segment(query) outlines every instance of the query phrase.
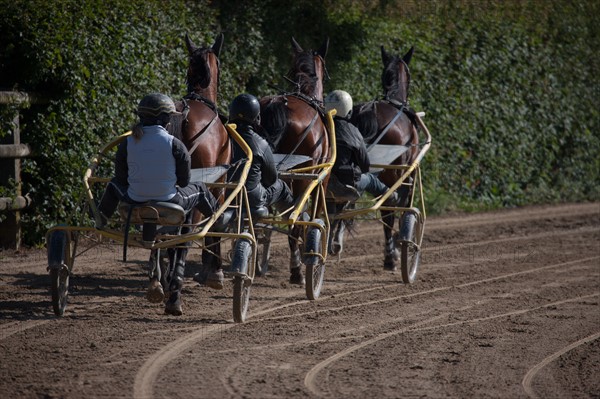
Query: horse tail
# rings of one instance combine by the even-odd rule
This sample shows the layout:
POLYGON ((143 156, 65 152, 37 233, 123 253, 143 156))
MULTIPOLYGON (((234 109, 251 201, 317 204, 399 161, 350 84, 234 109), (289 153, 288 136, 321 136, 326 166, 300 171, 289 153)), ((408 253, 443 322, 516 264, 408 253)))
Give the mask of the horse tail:
POLYGON ((285 102, 281 100, 273 100, 261 111, 261 124, 264 129, 265 137, 272 147, 276 149, 279 143, 287 129, 289 120, 288 109, 285 102))
POLYGON ((374 106, 368 106, 368 102, 367 104, 358 104, 353 107, 351 118, 350 122, 356 126, 363 136, 365 142, 369 142, 370 140, 374 139, 379 129, 375 110, 374 106))

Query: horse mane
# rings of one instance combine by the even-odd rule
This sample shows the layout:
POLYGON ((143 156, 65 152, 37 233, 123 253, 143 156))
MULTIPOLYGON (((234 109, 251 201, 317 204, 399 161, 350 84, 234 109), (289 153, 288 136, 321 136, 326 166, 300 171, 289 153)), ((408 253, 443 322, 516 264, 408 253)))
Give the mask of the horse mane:
POLYGON ((261 113, 261 124, 262 130, 260 133, 275 151, 278 147, 283 137, 286 130, 287 130, 289 117, 288 112, 289 112, 284 100, 280 99, 274 99, 265 106, 261 113))
POLYGON ((316 89, 319 78, 316 70, 312 52, 308 51, 303 51, 295 55, 292 69, 288 72, 287 77, 297 85, 300 93, 307 95, 313 95, 316 89))

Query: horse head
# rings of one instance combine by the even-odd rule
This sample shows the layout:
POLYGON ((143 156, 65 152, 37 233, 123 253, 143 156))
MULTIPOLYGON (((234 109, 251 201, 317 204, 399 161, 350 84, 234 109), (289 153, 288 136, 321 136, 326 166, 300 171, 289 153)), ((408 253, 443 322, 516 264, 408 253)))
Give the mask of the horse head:
POLYGON ((189 64, 187 74, 187 78, 188 92, 197 94, 216 103, 219 77, 219 56, 223 43, 224 36, 222 33, 217 36, 213 45, 209 47, 197 47, 191 40, 187 34, 185 38, 189 57, 189 64))
POLYGON ((327 71, 325 65, 325 59, 327 52, 330 38, 326 38, 318 50, 304 50, 292 36, 291 40, 293 55, 292 67, 287 76, 292 81, 296 84, 300 92, 305 95, 316 99, 322 102, 323 96, 323 82, 327 75, 327 71))
POLYGON ((408 65, 412 57, 414 51, 414 47, 411 47, 409 51, 403 56, 392 55, 386 52, 382 44, 381 49, 382 60, 384 67, 381 78, 383 87, 384 95, 386 99, 393 99, 405 104, 408 102, 408 98, 410 82, 410 71, 408 65))

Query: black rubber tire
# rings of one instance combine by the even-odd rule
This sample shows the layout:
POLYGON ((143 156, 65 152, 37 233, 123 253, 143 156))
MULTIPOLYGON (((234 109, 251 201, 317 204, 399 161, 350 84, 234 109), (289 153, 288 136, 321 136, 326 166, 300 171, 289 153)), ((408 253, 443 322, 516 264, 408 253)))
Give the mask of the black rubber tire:
MULTIPOLYGON (((236 323, 243 323, 246 318, 249 306, 250 292, 250 280, 246 277, 236 275, 233 279, 233 318, 236 323)), ((246 275, 250 272, 250 263, 253 259, 252 254, 252 244, 250 240, 241 238, 236 241, 235 247, 233 253, 231 270, 246 275)))
MULTIPOLYGON (((316 300, 320 295, 323 286, 325 270, 325 264, 321 256, 315 255, 304 255, 304 263, 306 266, 305 287, 306 291, 306 295, 309 300, 316 300)), ((309 227, 306 236, 305 244, 304 248, 305 254, 312 252, 321 254, 321 230, 315 227, 309 227)))
POLYGON ((247 280, 240 276, 235 276, 233 280, 233 318, 236 323, 242 323, 245 321, 249 307, 250 291, 251 286, 245 281, 247 280))
POLYGON ((420 250, 416 244, 417 224, 417 217, 414 213, 406 212, 402 217, 400 236, 400 253, 401 273, 403 284, 412 284, 416 279, 416 277, 420 263, 420 250))
POLYGON ((59 317, 63 316, 65 310, 67 305, 69 278, 70 273, 66 263, 69 258, 70 242, 68 233, 60 230, 53 231, 49 238, 47 251, 49 267, 51 299, 55 315, 59 317))

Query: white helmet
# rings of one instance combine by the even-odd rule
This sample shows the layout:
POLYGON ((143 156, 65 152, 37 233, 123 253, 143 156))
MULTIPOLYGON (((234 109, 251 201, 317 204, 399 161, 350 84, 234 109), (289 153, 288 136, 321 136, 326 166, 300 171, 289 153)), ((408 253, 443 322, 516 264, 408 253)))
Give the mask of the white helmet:
POLYGON ((337 109, 337 116, 344 118, 349 116, 352 110, 353 104, 352 97, 346 91, 340 90, 335 90, 328 94, 324 101, 326 113, 333 109, 337 109))

